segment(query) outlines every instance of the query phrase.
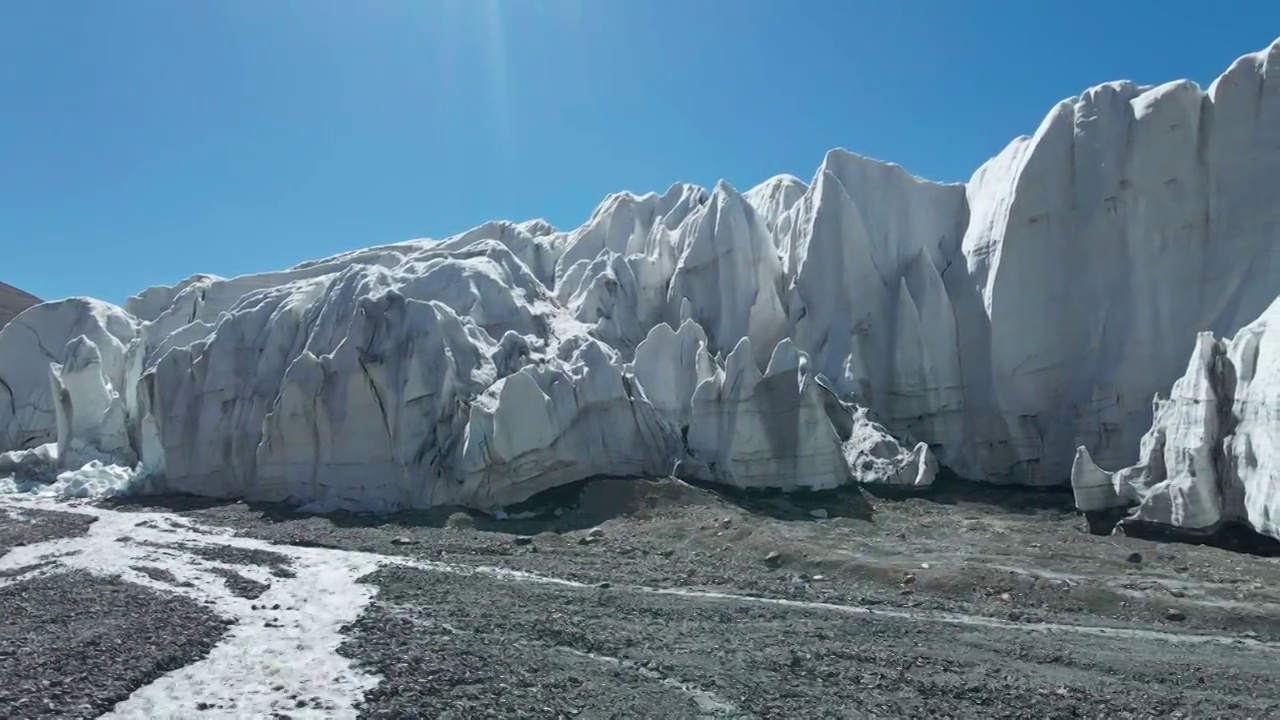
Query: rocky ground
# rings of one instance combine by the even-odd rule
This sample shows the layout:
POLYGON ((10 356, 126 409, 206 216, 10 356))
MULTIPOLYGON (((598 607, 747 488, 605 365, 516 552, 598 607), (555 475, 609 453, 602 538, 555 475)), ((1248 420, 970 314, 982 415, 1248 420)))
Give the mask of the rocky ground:
MULTIPOLYGON (((203 606, 175 594, 160 592, 115 578, 72 570, 44 574, 61 559, 57 558, 0 571, 0 718, 92 718, 100 716, 139 688, 205 655, 226 634, 227 622, 203 606)), ((15 547, 84 535, 94 518, 79 514, 0 508, 0 555, 15 547)))
MULTIPOLYGON (((948 484, 921 498, 888 498, 853 492, 791 496, 726 496, 674 482, 601 481, 531 504, 532 519, 496 519, 460 512, 417 513, 388 518, 358 515, 302 516, 280 507, 166 498, 112 507, 140 518, 178 517, 198 527, 231 529, 242 547, 174 540, 195 558, 222 553, 282 553, 280 560, 240 558, 275 571, 238 578, 229 556, 216 569, 236 597, 255 598, 290 574, 289 552, 332 553, 381 558, 360 582, 378 591, 355 620, 344 625, 337 653, 380 681, 362 693, 360 715, 379 718, 586 717, 1273 717, 1280 714, 1280 693, 1272 680, 1280 659, 1279 561, 1208 547, 1089 535, 1066 495, 948 484)), ((6 619, 30 630, 50 617, 19 613, 6 619)), ((17 544, 0 513, 0 543, 17 544)), ((3 588, 17 594, 35 577, 3 588)))
POLYGON ((90 525, 96 520, 88 515, 28 508, 14 509, 0 507, 0 557, 14 547, 63 538, 81 537, 87 533, 90 525))

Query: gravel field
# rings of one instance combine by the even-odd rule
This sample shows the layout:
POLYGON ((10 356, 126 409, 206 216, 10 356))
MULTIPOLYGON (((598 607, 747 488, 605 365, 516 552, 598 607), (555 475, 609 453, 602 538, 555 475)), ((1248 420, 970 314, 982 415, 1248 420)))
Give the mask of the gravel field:
POLYGON ((282 507, 221 504, 190 498, 168 498, 162 505, 209 524, 234 528, 244 535, 276 543, 352 550, 469 565, 490 565, 579 581, 709 590, 826 602, 954 612, 1004 619, 1225 634, 1280 642, 1280 559, 1231 552, 1214 547, 1089 534, 1068 493, 950 484, 925 497, 877 498, 860 491, 781 496, 729 497, 673 481, 646 482, 599 480, 579 493, 546 499, 565 511, 544 520, 497 520, 456 511, 381 516, 341 514, 327 516, 297 515, 282 507))
POLYGON ((117 580, 97 577, 80 571, 61 571, 0 587, 0 605, 5 615, 0 627, 0 717, 16 720, 20 718, 95 718, 165 673, 184 666, 204 656, 227 632, 227 623, 212 612, 190 600, 117 580))
POLYGON ((0 558, 13 548, 58 539, 84 536, 96 518, 84 514, 15 507, 0 507, 0 558))
MULTIPOLYGON (((370 569, 351 576, 370 591, 331 647, 320 648, 371 679, 354 685, 351 711, 295 693, 279 699, 277 716, 410 718, 837 717, 1280 717, 1275 671, 1280 665, 1280 609, 1278 560, 1202 546, 1089 535, 1066 494, 947 484, 922 497, 874 497, 860 491, 785 496, 727 496, 679 483, 600 480, 531 503, 522 521, 451 511, 394 515, 299 515, 286 508, 181 498, 153 498, 91 509, 150 532, 156 550, 190 559, 237 602, 272 597, 336 561, 370 569)), ((181 567, 148 559, 131 567, 142 577, 178 588, 181 567)), ((209 704, 205 717, 234 717, 229 704, 209 704)), ((237 622, 251 622, 266 605, 254 604, 237 622)), ((12 520, 0 513, 0 538, 10 537, 12 520)))
POLYGON ((1277 707, 1272 678, 1279 655, 1229 648, 1025 632, 845 613, 837 610, 779 606, 738 599, 710 600, 636 592, 614 587, 566 588, 395 568, 381 571, 371 579, 381 590, 372 608, 350 631, 353 640, 343 651, 386 677, 364 708, 368 718, 459 718, 798 717, 1020 717, 1024 718, 1153 717, 1274 716, 1277 707))

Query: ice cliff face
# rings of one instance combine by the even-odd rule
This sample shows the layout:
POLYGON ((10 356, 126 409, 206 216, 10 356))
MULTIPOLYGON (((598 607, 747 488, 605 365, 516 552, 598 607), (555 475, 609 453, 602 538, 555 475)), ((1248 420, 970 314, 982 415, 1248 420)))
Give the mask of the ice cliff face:
POLYGON ((940 464, 964 476, 1000 483, 1064 484, 1079 445, 1103 466, 1123 467, 1150 455, 1141 438, 1153 421, 1151 398, 1176 380, 1201 331, 1230 336, 1262 313, 1280 292, 1280 43, 1238 61, 1206 91, 1186 81, 1150 88, 1122 82, 1099 86, 1054 107, 1034 135, 1018 139, 963 184, 932 184, 894 166, 836 150, 828 154, 810 183, 780 175, 748 191, 678 185, 661 194, 609 196, 577 230, 560 231, 543 222, 489 223, 441 242, 417 241, 350 252, 274 273, 231 279, 196 276, 173 288, 151 288, 119 308, 80 299, 36 306, 0 333, 0 451, 55 444, 64 469, 93 453, 139 462, 148 489, 368 508, 506 504, 591 475, 678 475, 746 487, 829 487, 856 480, 927 486, 940 464))
POLYGON ((1280 537, 1280 299, 1257 320, 1243 328, 1230 341, 1215 339, 1211 333, 1200 333, 1185 372, 1174 384, 1169 398, 1155 400, 1154 424, 1142 440, 1139 463, 1114 473, 1099 469, 1083 446, 1077 453, 1071 479, 1078 507, 1087 512, 1132 507, 1131 519, 1209 533, 1227 522, 1241 523, 1271 537, 1280 537))

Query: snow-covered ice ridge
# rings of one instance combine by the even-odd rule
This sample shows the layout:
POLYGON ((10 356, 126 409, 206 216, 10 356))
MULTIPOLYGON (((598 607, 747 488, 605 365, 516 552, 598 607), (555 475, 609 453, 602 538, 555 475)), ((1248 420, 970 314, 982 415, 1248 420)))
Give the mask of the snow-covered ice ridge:
MULTIPOLYGON (((964 184, 933 184, 894 166, 839 150, 829 152, 810 183, 782 175, 746 192, 678 184, 662 194, 609 196, 582 227, 562 233, 544 222, 492 222, 442 241, 420 240, 350 252, 277 272, 230 279, 202 276, 142 292, 123 307, 74 298, 33 307, 0 332, 0 452, 0 468, 24 477, 64 473, 55 488, 78 495, 116 488, 288 501, 320 508, 388 509, 458 503, 488 510, 591 475, 670 475, 747 487, 831 487, 856 480, 927 486, 940 464, 970 479, 1037 485, 1067 483, 1078 446, 1103 467, 1123 467, 1151 455, 1141 438, 1153 422, 1152 398, 1179 377, 1202 332, 1230 336, 1261 315, 1280 292, 1280 42, 1238 60, 1205 91, 1187 80, 1148 88, 1124 81, 1101 85, 1055 105, 1033 136, 1016 139, 964 184)), ((1275 383, 1259 373, 1249 403, 1258 428, 1276 419, 1275 383)), ((1254 477, 1265 477, 1274 430, 1252 434, 1254 477)))

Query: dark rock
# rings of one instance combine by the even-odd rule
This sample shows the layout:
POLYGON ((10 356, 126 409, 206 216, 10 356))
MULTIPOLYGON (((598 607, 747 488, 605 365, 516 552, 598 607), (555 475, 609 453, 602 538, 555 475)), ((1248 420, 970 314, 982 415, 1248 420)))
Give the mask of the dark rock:
POLYGON ((270 585, 249 578, 233 570, 224 568, 210 568, 209 572, 223 577, 228 590, 237 596, 246 599, 257 599, 269 589, 270 585))
POLYGON ((451 529, 473 529, 475 526, 475 520, 470 514, 463 512, 456 512, 449 516, 446 521, 445 526, 451 529))

